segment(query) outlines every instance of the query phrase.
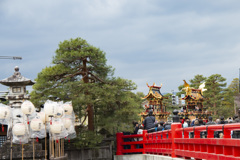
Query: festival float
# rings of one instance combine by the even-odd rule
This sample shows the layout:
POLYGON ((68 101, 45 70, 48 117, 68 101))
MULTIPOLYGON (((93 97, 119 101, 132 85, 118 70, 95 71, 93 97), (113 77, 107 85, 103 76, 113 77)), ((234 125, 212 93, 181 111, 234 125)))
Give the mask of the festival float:
POLYGON ((170 113, 168 112, 166 112, 166 105, 163 104, 163 99, 167 99, 169 97, 164 97, 161 92, 160 90, 162 86, 162 83, 161 86, 156 86, 156 85, 154 82, 152 86, 149 86, 147 82, 147 84, 149 90, 148 94, 144 97, 141 99, 147 100, 147 104, 145 106, 145 111, 141 113, 140 112, 141 118, 141 122, 148 116, 148 112, 151 108, 153 111, 153 115, 157 121, 167 121, 167 119, 170 113))
POLYGON ((209 116, 213 114, 207 110, 208 109, 203 106, 204 99, 205 100, 207 99, 203 96, 203 92, 207 90, 207 89, 203 88, 205 87, 205 81, 204 83, 200 85, 198 89, 196 89, 192 87, 184 80, 184 87, 185 88, 181 89, 185 91, 185 97, 184 97, 181 99, 186 101, 185 102, 186 106, 184 106, 182 112, 179 113, 180 116, 186 119, 187 118, 189 118, 191 120, 196 118, 200 118, 204 120, 208 119, 208 115, 209 116))

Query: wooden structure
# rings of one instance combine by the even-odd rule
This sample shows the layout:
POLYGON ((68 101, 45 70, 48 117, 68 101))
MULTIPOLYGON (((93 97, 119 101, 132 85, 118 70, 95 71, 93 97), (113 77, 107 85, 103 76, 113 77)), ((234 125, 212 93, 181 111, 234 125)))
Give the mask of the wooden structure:
POLYGON ((163 99, 166 98, 167 100, 167 97, 164 97, 160 91, 160 90, 162 86, 162 83, 161 86, 156 86, 155 82, 152 86, 147 85, 149 89, 149 90, 148 94, 144 97, 141 99, 146 99, 148 103, 145 107, 146 110, 145 111, 141 113, 141 122, 146 118, 144 117, 148 116, 148 111, 151 109, 153 109, 153 115, 154 115, 156 120, 159 121, 166 121, 170 113, 166 112, 166 107, 167 106, 163 105, 163 99))
POLYGON ((185 105, 182 113, 181 111, 179 114, 184 117, 186 118, 187 117, 191 119, 195 119, 196 117, 206 119, 212 114, 206 110, 203 106, 203 103, 206 98, 203 96, 203 92, 208 89, 203 88, 205 87, 205 83, 201 84, 198 89, 195 89, 189 86, 189 85, 184 79, 184 86, 183 90, 185 90, 185 97, 182 98, 182 100, 185 100, 186 107, 185 105))

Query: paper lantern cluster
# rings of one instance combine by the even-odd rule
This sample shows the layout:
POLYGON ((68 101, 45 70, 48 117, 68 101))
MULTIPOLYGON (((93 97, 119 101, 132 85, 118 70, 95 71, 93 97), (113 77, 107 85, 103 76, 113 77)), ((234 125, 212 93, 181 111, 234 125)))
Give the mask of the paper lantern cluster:
POLYGON ((34 106, 32 102, 25 100, 22 104, 20 109, 16 109, 12 110, 9 106, 0 104, 0 123, 3 124, 9 125, 10 128, 12 128, 13 143, 28 143, 29 138, 45 138, 47 132, 49 133, 50 137, 55 140, 67 137, 70 139, 76 135, 74 124, 75 120, 75 116, 73 110, 71 102, 63 103, 65 102, 54 102, 49 100, 45 102, 44 107, 41 111, 37 113, 34 106))
POLYGON ((49 124, 48 131, 50 134, 51 138, 52 138, 55 140, 67 137, 72 134, 74 134, 76 133, 74 128, 74 121, 75 121, 73 117, 75 117, 73 110, 73 108, 71 102, 65 102, 67 103, 59 102, 48 101, 44 104, 44 110, 46 115, 50 122, 49 124))

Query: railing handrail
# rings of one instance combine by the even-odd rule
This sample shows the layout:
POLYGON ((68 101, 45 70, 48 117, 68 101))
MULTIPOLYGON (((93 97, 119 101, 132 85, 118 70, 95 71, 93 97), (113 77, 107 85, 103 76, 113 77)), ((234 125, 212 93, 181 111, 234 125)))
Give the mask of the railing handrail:
POLYGON ((172 130, 167 130, 149 133, 144 129, 143 134, 129 135, 124 135, 121 133, 117 133, 117 156, 126 153, 133 153, 137 152, 153 154, 161 154, 170 156, 175 157, 182 157, 186 158, 193 157, 199 159, 208 159, 208 157, 213 157, 209 159, 226 159, 226 157, 235 158, 240 159, 240 154, 238 150, 240 146, 240 139, 231 139, 232 131, 240 130, 240 123, 222 124, 214 125, 196 126, 192 127, 182 128, 180 123, 172 124, 172 130), (128 142, 122 142, 126 138, 141 138, 144 140, 140 141, 128 142), (218 131, 222 131, 224 137, 220 138, 214 138, 215 132, 221 133, 218 131), (201 132, 205 132, 208 135, 204 137, 206 138, 201 138, 201 132), (194 132, 194 138, 189 138, 190 132, 194 132), (128 145, 132 147, 129 149, 124 149, 123 146, 128 145), (142 145, 140 149, 135 146, 142 145))

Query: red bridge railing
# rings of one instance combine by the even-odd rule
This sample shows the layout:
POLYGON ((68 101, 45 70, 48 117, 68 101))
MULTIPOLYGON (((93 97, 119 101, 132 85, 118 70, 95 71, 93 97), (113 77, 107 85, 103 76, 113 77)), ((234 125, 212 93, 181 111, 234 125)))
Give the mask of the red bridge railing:
POLYGON ((240 160, 240 139, 232 139, 231 136, 232 131, 240 130, 240 123, 229 124, 221 125, 214 125, 182 128, 180 123, 173 123, 171 126, 171 130, 159 131, 160 132, 148 133, 145 129, 142 135, 123 135, 123 133, 117 133, 117 151, 116 155, 121 155, 131 153, 136 153, 160 155, 164 155, 174 157, 181 157, 186 159, 190 158, 194 158, 197 160, 205 159, 228 160, 240 160), (143 141, 124 142, 125 138, 143 138, 143 141), (223 131, 223 138, 214 138, 214 133, 217 131, 223 131), (206 136, 201 136, 202 131, 206 133, 206 136), (193 133, 194 137, 189 139, 191 133, 193 133), (140 144, 143 148, 137 148, 140 144), (130 148, 126 149, 126 144, 130 148))

